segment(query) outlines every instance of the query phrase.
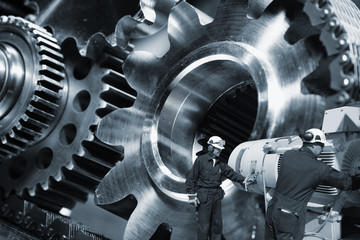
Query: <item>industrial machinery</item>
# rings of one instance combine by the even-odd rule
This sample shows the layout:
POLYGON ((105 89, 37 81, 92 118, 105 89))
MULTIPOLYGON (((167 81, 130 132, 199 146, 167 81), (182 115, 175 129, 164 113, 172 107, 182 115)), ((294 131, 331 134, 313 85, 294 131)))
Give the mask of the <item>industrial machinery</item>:
MULTIPOLYGON (((137 1, 111 0, 81 2, 69 0, 2 0, 0 4, 0 167, 1 218, 11 234, 23 233, 28 237, 47 239, 65 238, 74 239, 194 239, 196 221, 193 207, 189 204, 184 185, 185 177, 197 155, 204 153, 208 136, 219 135, 228 142, 220 160, 227 162, 231 153, 239 144, 250 141, 296 135, 300 130, 321 126, 325 111, 348 105, 359 100, 359 71, 360 11, 356 0, 141 0, 137 1)), ((223 239, 263 239, 265 207, 262 195, 243 191, 226 181, 222 184, 226 192, 223 202, 224 228, 223 239)), ((266 184, 245 189, 261 193, 266 184)), ((332 138, 349 141, 345 133, 337 133, 345 136, 332 138)), ((336 190, 326 187, 322 190, 337 194, 336 190)), ((273 168, 277 159, 266 161, 273 168)), ((275 172, 266 183, 276 180, 275 172)))
MULTIPOLYGON (((298 136, 288 136, 279 138, 267 139, 245 142, 236 147, 229 157, 229 165, 246 177, 245 181, 245 188, 236 182, 237 187, 243 190, 259 193, 264 195, 265 207, 271 198, 276 184, 277 178, 280 168, 282 155, 285 151, 293 149, 299 149, 302 145, 302 139, 298 136), (250 179, 252 179, 251 184, 246 183, 250 179)), ((360 101, 355 104, 328 110, 326 109, 322 127, 327 137, 327 143, 319 157, 319 161, 323 161, 335 169, 348 173, 353 176, 359 174, 360 155, 360 141, 359 137, 360 129, 360 101)), ((339 190, 331 186, 319 185, 308 205, 306 232, 306 236, 320 236, 324 239, 341 239, 341 215, 337 214, 342 211, 342 207, 360 207, 360 196, 358 191, 350 191, 346 193, 346 201, 340 200, 338 197, 339 190), (334 206, 330 212, 325 211, 327 206, 334 206)))

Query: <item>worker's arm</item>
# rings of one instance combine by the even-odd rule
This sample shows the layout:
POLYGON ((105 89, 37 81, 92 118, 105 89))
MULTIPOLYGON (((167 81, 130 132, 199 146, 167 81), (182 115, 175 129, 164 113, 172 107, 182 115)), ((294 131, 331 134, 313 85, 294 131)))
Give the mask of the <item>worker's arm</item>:
POLYGON ((221 168, 224 176, 232 181, 240 183, 244 183, 242 182, 246 179, 241 174, 236 172, 229 166, 225 163, 219 163, 221 164, 221 168))
POLYGON ((352 181, 351 190, 356 190, 360 189, 360 176, 358 175, 353 176, 351 177, 352 181))
POLYGON ((342 209, 346 203, 349 198, 349 195, 351 191, 348 190, 344 190, 339 193, 332 207, 332 210, 337 212, 341 212, 342 209))
POLYGON ((322 176, 323 180, 323 184, 333 186, 341 190, 350 190, 353 188, 352 183, 352 178, 349 174, 341 172, 327 165, 324 168, 324 170, 322 176))
POLYGON ((191 170, 189 172, 186 179, 185 184, 186 189, 187 193, 192 194, 196 193, 196 187, 199 176, 200 164, 199 165, 200 161, 197 159, 196 159, 191 170))

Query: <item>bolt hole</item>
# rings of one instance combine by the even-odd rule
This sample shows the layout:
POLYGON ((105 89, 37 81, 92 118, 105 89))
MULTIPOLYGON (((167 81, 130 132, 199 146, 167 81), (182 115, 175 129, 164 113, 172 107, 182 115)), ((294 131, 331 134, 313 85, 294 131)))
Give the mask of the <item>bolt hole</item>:
POLYGON ((88 107, 90 103, 91 97, 89 92, 85 90, 84 90, 80 92, 75 96, 73 103, 73 105, 76 111, 81 112, 85 111, 88 107))
POLYGON ((337 39, 343 34, 344 30, 342 26, 338 25, 336 27, 335 25, 334 32, 335 38, 337 39))
POLYGON ((319 0, 318 3, 319 8, 321 9, 321 8, 325 7, 328 2, 327 0, 319 0))
POLYGON ((79 80, 83 80, 89 73, 91 68, 91 60, 87 58, 81 58, 76 64, 74 68, 73 73, 74 77, 79 80))
POLYGON ((62 143, 64 145, 70 145, 72 143, 76 136, 76 129, 75 125, 71 124, 67 124, 61 129, 60 134, 60 143, 62 143))
POLYGON ((18 179, 19 178, 23 175, 27 165, 26 160, 23 156, 17 156, 11 160, 11 165, 9 169, 9 176, 14 179, 18 179))
POLYGON ((53 29, 49 26, 44 26, 44 29, 48 31, 49 33, 53 34, 54 33, 53 29))
POLYGON ((53 153, 51 149, 49 148, 42 148, 38 153, 36 159, 36 166, 40 169, 45 169, 49 167, 52 161, 53 157, 53 153))

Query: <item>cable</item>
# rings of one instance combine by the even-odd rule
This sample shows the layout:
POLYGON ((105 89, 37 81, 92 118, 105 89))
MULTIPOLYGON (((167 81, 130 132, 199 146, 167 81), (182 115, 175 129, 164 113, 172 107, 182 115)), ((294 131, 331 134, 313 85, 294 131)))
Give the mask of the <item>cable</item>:
POLYGON ((248 191, 247 186, 247 182, 249 178, 253 173, 252 172, 248 174, 245 178, 243 182, 244 182, 245 188, 244 186, 246 193, 248 191))
POLYGON ((267 150, 263 157, 262 162, 262 167, 261 171, 262 175, 263 189, 264 200, 265 208, 265 214, 267 214, 268 202, 267 204, 266 193, 266 183, 264 173, 265 172, 264 165, 265 157, 268 152, 267 150))
POLYGON ((304 238, 306 236, 310 236, 319 238, 320 239, 327 240, 329 239, 317 233, 313 232, 308 232, 304 234, 304 238))
POLYGON ((318 229, 315 229, 308 232, 310 233, 317 233, 321 231, 324 227, 325 225, 329 220, 332 210, 332 207, 329 212, 328 211, 327 216, 323 223, 320 225, 318 229))
POLYGON ((304 236, 310 236, 317 237, 321 239, 327 240, 328 238, 325 237, 318 233, 324 228, 324 227, 329 220, 329 219, 331 215, 331 213, 333 209, 332 207, 329 212, 328 211, 327 216, 325 220, 318 229, 315 229, 311 231, 305 232, 304 236))

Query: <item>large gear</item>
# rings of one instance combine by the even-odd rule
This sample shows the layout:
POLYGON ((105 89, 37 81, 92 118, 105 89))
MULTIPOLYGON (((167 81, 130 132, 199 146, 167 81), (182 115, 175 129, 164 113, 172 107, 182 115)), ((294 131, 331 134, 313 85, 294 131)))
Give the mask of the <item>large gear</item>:
MULTIPOLYGON (((148 239, 158 226, 165 222, 172 228, 171 239, 193 239, 195 222, 193 210, 187 202, 184 186, 185 176, 197 154, 203 150, 204 139, 216 134, 227 140, 227 148, 222 157, 225 161, 234 147, 243 141, 295 134, 300 130, 321 126, 324 110, 356 99, 359 96, 347 94, 345 101, 339 101, 339 97, 347 93, 333 88, 328 79, 331 71, 329 64, 334 56, 328 53, 319 36, 321 28, 313 27, 302 9, 305 1, 219 1, 213 21, 209 16, 204 17, 204 12, 185 2, 161 1, 152 1, 155 14, 159 5, 173 4, 167 22, 166 37, 163 43, 156 37, 156 44, 160 45, 169 40, 170 46, 163 56, 152 47, 151 36, 145 39, 149 48, 137 43, 123 65, 125 77, 131 87, 137 91, 137 97, 133 106, 112 112, 100 122, 96 135, 107 144, 124 148, 124 160, 116 165, 104 178, 97 189, 95 199, 98 205, 120 216, 128 206, 124 200, 129 196, 135 197, 138 203, 131 214, 123 239, 148 239), (258 18, 248 18, 249 14, 258 18)), ((246 210, 253 213, 254 218, 246 221, 250 225, 263 221, 263 214, 256 209, 255 196, 247 196, 235 190, 230 182, 224 181, 223 186, 226 190, 224 202, 224 235, 226 239, 244 238, 250 234, 249 226, 242 221, 241 209, 233 210, 237 206, 244 206, 246 201, 255 201, 254 208, 246 210)), ((123 19, 117 43, 122 46, 143 27, 143 23, 123 19)), ((258 231, 261 236, 261 222, 258 231)))
POLYGON ((65 77, 64 70, 63 57, 60 51, 60 47, 54 37, 44 29, 30 22, 19 17, 11 16, 2 16, 0 19, 1 69, 1 78, 0 101, 1 105, 0 120, 0 161, 17 155, 35 142, 40 140, 47 129, 51 128, 51 124, 55 117, 62 99, 65 77))
MULTIPOLYGON (((140 0, 141 12, 134 17, 126 16, 120 19, 114 33, 105 38, 101 33, 93 35, 92 29, 103 31, 102 25, 118 17, 105 10, 110 15, 89 26, 81 8, 77 9, 68 21, 81 24, 79 28, 67 28, 66 21, 57 21, 69 13, 43 15, 36 21, 49 26, 43 28, 18 17, 3 17, 0 23, 0 68, 0 193, 5 192, 7 196, 13 191, 37 205, 57 212, 63 208, 71 208, 79 201, 84 202, 93 189, 97 205, 128 220, 123 239, 153 239, 157 232, 166 231, 167 238, 176 239, 193 239, 196 233, 194 208, 188 204, 184 186, 185 177, 197 155, 205 151, 206 139, 212 135, 219 135, 228 143, 220 158, 225 162, 236 145, 248 140, 290 135, 311 127, 320 127, 325 109, 343 105, 359 99, 359 31, 356 26, 360 20, 359 9, 349 0, 188 0, 140 0), (62 43, 60 47, 55 38, 56 31, 62 43), (16 35, 13 43, 8 35, 16 35)), ((226 191, 223 207, 224 225, 223 234, 225 239, 251 238, 263 239, 264 214, 261 197, 239 191, 228 181, 223 181, 223 187, 226 191)), ((358 157, 356 144, 350 145, 344 170, 356 169, 358 157)), ((62 10, 77 6, 59 0, 56 6, 62 10)))
POLYGON ((64 100, 58 109, 56 117, 53 121, 54 125, 51 130, 43 133, 41 141, 36 142, 18 155, 3 161, 0 169, 1 175, 1 188, 7 195, 13 191, 44 208, 57 212, 64 208, 72 209, 78 201, 83 202, 87 200, 88 194, 92 192, 103 177, 122 157, 121 150, 109 147, 94 136, 93 132, 101 118, 115 109, 122 107, 131 106, 134 101, 133 91, 123 78, 121 66, 123 60, 127 55, 123 50, 113 49, 102 34, 96 34, 90 39, 86 49, 86 56, 80 55, 74 40, 70 38, 63 42, 61 47, 66 67, 67 84, 63 84, 64 91, 63 96, 64 100))
POLYGON ((357 25, 360 20, 360 11, 352 1, 347 1, 329 0, 323 1, 315 0, 311 0, 306 2, 304 9, 311 21, 311 24, 321 29, 320 38, 326 49, 327 54, 331 57, 331 61, 329 65, 330 73, 330 88, 340 93, 337 100, 338 103, 346 103, 359 99, 360 76, 359 67, 359 58, 360 54, 359 50, 360 42, 360 31, 357 26, 357 25))

